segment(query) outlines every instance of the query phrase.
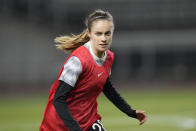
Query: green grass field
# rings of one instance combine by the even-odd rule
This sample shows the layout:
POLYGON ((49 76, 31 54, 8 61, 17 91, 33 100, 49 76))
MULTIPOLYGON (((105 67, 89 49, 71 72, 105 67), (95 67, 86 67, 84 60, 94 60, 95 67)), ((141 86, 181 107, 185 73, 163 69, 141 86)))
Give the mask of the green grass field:
MULTIPOLYGON (((196 131, 196 89, 192 89, 188 88, 189 89, 167 90, 169 89, 161 90, 151 90, 147 91, 142 89, 138 90, 120 90, 121 95, 131 104, 133 108, 145 110, 148 117, 148 121, 143 125, 139 126, 137 120, 128 117, 121 112, 115 107, 102 95, 99 98, 99 112, 102 117, 102 122, 105 127, 108 131, 196 131)), ((0 102, 0 131, 38 131, 39 126, 41 122, 47 101, 47 94, 41 96, 36 95, 24 96, 20 96, 10 98, 6 97, 1 97, 0 102)))

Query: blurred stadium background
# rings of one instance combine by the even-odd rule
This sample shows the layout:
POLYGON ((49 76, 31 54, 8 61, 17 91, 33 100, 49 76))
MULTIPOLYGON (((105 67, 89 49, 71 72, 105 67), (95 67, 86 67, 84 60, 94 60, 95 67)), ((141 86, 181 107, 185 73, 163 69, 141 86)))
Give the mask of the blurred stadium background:
POLYGON ((191 131, 196 130, 196 106, 194 101, 196 100, 196 12, 196 1, 192 0, 112 0, 108 1, 104 0, 100 0, 96 1, 92 0, 73 0, 69 1, 65 0, 0 0, 0 71, 0 131, 32 131, 37 130, 41 122, 49 91, 51 85, 56 79, 60 69, 67 55, 60 51, 56 50, 53 41, 56 36, 74 34, 78 34, 85 28, 84 21, 85 17, 91 12, 96 9, 102 9, 111 12, 114 18, 116 28, 111 49, 115 54, 116 57, 112 71, 112 80, 116 87, 120 92, 134 108, 145 110, 149 117, 148 123, 140 127, 137 125, 137 121, 130 119, 116 109, 104 96, 100 96, 99 103, 99 110, 103 117, 103 123, 108 131, 127 131, 131 130, 138 131, 191 131))

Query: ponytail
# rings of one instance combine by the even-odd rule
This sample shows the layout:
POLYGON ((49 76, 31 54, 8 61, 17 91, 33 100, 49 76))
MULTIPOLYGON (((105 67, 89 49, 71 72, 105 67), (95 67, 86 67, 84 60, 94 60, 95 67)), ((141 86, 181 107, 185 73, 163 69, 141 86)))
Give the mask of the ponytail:
POLYGON ((64 51, 72 51, 81 46, 90 40, 90 39, 87 34, 88 29, 87 31, 87 29, 85 30, 80 34, 78 35, 73 35, 72 33, 72 36, 64 36, 56 37, 54 41, 57 43, 57 45, 56 43, 57 49, 64 51))

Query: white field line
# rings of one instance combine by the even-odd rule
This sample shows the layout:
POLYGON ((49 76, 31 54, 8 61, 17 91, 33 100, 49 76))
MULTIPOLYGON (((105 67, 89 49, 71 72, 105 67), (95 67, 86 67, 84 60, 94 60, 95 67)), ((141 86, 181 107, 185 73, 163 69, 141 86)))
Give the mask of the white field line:
POLYGON ((157 124, 174 126, 185 129, 192 129, 196 128, 196 118, 187 117, 183 116, 173 115, 174 116, 170 115, 172 116, 168 115, 160 115, 154 116, 153 114, 153 116, 149 118, 150 125, 151 124, 157 124))
MULTIPOLYGON (((187 117, 176 115, 150 115, 152 116, 148 116, 147 123, 146 121, 145 125, 159 125, 164 127, 165 126, 172 126, 177 127, 183 129, 192 129, 196 128, 196 118, 187 117)), ((113 127, 117 126, 134 125, 138 123, 134 122, 132 122, 134 121, 129 119, 131 118, 124 116, 120 117, 117 117, 103 118, 103 124, 109 126, 113 126, 113 127)))

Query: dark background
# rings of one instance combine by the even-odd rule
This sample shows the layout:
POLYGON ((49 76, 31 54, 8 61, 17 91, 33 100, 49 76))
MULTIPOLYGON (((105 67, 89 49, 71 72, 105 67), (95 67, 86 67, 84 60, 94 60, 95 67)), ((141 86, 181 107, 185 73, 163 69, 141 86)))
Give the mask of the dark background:
POLYGON ((156 84, 155 88, 161 88, 163 84, 176 85, 189 84, 195 88, 196 72, 196 0, 100 0, 96 1, 92 0, 16 0, 1 0, 0 3, 0 94, 19 93, 31 92, 35 91, 44 91, 49 89, 51 85, 56 79, 61 67, 68 55, 56 49, 54 41, 55 37, 62 35, 78 34, 85 29, 84 20, 87 15, 96 9, 101 9, 110 12, 114 18, 116 27, 112 44, 111 49, 115 54, 115 60, 112 71, 112 78, 115 83, 126 84, 143 84, 144 89, 146 84, 151 85, 156 84))

